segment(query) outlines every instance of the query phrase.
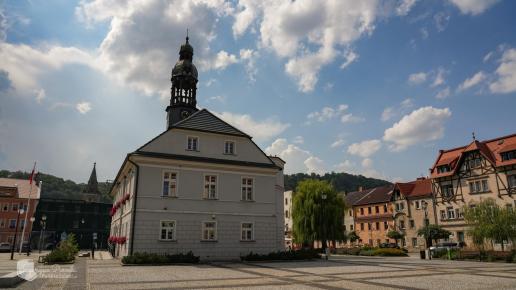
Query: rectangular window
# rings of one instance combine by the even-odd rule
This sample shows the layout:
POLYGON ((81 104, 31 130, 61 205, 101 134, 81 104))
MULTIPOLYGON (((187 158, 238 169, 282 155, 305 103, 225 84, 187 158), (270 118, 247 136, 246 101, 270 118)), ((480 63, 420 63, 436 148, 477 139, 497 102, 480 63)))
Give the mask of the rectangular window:
POLYGON ((380 230, 380 223, 378 222, 375 223, 375 228, 376 230, 380 230))
POLYGON ((458 208, 456 209, 455 210, 455 217, 461 219, 463 218, 463 212, 458 208))
POLYGON ((242 196, 241 195, 242 200, 247 201, 252 201, 253 199, 253 178, 242 178, 241 192, 242 196))
POLYGON ((16 227, 16 221, 15 219, 11 219, 9 222, 9 228, 11 229, 15 229, 16 227))
POLYGON ((421 209, 421 205, 420 201, 415 201, 415 208, 417 209, 421 209))
POLYGON ((511 175, 507 177, 508 181, 508 184, 509 188, 516 188, 516 175, 511 175))
POLYGON ((4 228, 6 224, 6 220, 2 219, 0 219, 0 228, 4 228))
POLYGON ((446 220, 447 216, 446 215, 446 211, 445 210, 441 210, 440 212, 441 220, 446 220))
POLYGON ((453 208, 454 207, 447 207, 447 218, 450 219, 454 219, 456 218, 455 211, 453 208))
POLYGON ((353 231, 354 230, 354 226, 352 225, 350 225, 350 231, 353 231))
POLYGON ((199 144, 198 139, 200 138, 196 137, 188 136, 187 143, 187 150, 194 151, 199 151, 198 146, 199 144))
POLYGON ((414 228, 415 226, 415 221, 413 220, 409 220, 410 228, 414 228))
POLYGON ((288 205, 288 200, 289 199, 285 198, 285 205, 288 205))
POLYGON ((206 199, 216 199, 217 197, 217 176, 215 175, 207 175, 205 176, 204 185, 204 190, 203 197, 206 199))
POLYGON ((168 240, 166 241, 176 240, 176 221, 161 221, 160 224, 160 240, 168 240))
POLYGON ((173 172, 166 171, 164 172, 163 173, 163 181, 162 196, 165 197, 176 197, 177 195, 177 173, 173 172))
POLYGON ((450 170, 450 169, 449 165, 441 165, 443 166, 438 166, 437 168, 437 172, 439 173, 443 173, 451 171, 450 170))
POLYGON ((501 153, 502 161, 513 160, 511 159, 516 159, 516 149, 515 151, 503 152, 501 153))
POLYGON ((368 207, 368 214, 371 214, 372 213, 371 208, 372 207, 368 207))
POLYGON ((18 207, 19 207, 18 203, 13 203, 12 206, 12 211, 18 211, 18 207))
POLYGON ((203 222, 202 227, 202 240, 209 241, 213 241, 217 240, 217 223, 215 222, 203 222))
POLYGON ((383 208, 383 212, 386 213, 387 213, 387 205, 384 205, 383 208))
POLYGON ((285 217, 288 218, 289 218, 289 212, 287 209, 285 212, 285 217))
POLYGON ((364 208, 360 208, 360 214, 363 215, 364 215, 364 208))
POLYGON ((254 234, 253 227, 253 223, 242 223, 241 226, 241 240, 244 241, 250 241, 254 240, 254 234))
POLYGON ((10 204, 7 203, 3 204, 2 209, 4 211, 8 211, 9 209, 9 205, 10 204))
POLYGON ((380 206, 375 206, 375 213, 379 214, 378 213, 380 212, 379 207, 380 206))
POLYGON ((364 223, 360 223, 360 227, 363 232, 364 229, 364 223))
POLYGON ((387 230, 388 228, 388 224, 385 220, 384 222, 384 230, 387 230))
POLYGON ((488 181, 486 180, 482 180, 482 189, 484 192, 489 191, 488 181))
POLYGON ((224 150, 224 154, 233 155, 235 154, 235 142, 231 141, 226 141, 225 143, 224 150))
POLYGON ((349 210, 349 216, 352 216, 352 210, 349 210))
POLYGON ((412 238, 412 247, 417 247, 418 243, 417 245, 417 238, 412 238))
POLYGON ((367 223, 367 229, 370 230, 371 230, 371 223, 367 223))
POLYGON ((450 183, 449 185, 445 185, 441 186, 442 197, 445 198, 449 198, 453 197, 453 187, 450 183))
POLYGON ((402 219, 399 223, 400 230, 401 229, 405 229, 405 224, 403 220, 402 219))

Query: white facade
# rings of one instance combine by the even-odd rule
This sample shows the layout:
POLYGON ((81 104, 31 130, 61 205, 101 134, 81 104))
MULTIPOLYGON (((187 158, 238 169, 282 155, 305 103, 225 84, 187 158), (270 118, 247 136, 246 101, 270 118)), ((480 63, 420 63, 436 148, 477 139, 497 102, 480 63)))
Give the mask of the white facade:
POLYGON ((284 225, 285 237, 285 248, 293 248, 292 234, 293 228, 292 209, 293 205, 292 204, 293 200, 292 199, 293 191, 289 190, 291 191, 285 191, 284 194, 284 225))
MULTIPOLYGON (((115 196, 115 202, 127 194, 129 198, 116 212, 112 219, 111 236, 126 237, 125 244, 117 245, 115 255, 122 256, 138 252, 173 253, 185 253, 190 251, 204 259, 216 260, 223 259, 235 259, 250 252, 259 253, 267 253, 283 249, 284 245, 283 167, 284 163, 281 159, 267 156, 255 145, 249 137, 176 128, 172 127, 162 134, 127 157, 117 177, 111 193, 115 196), (233 152, 229 155, 226 148, 228 141, 232 143, 233 152), (192 149, 191 137, 196 138, 196 148, 192 149)), ((193 114, 190 118, 196 118, 196 114, 212 114, 205 110, 193 114)))

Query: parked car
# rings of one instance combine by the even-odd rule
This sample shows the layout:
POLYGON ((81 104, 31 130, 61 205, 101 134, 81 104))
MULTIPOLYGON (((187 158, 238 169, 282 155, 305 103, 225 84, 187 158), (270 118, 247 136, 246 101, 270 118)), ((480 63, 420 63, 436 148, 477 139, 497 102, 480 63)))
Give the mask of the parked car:
POLYGON ((0 243, 0 252, 10 252, 11 250, 11 245, 9 243, 3 242, 4 243, 0 243))
POLYGON ((439 243, 434 246, 430 247, 430 251, 437 251, 449 249, 460 249, 461 247, 461 243, 453 242, 442 242, 440 243, 439 243))
POLYGON ((382 248, 391 248, 400 249, 400 247, 395 243, 381 243, 379 247, 382 248))

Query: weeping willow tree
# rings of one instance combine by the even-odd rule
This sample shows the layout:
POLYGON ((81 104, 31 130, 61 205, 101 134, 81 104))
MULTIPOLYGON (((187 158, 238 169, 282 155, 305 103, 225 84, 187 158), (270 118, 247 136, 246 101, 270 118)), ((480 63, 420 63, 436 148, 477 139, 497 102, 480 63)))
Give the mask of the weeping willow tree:
POLYGON ((293 199, 292 217, 293 219, 293 236, 294 242, 305 245, 313 245, 313 241, 321 241, 324 250, 327 246, 327 241, 340 241, 344 240, 345 235, 343 231, 343 221, 345 206, 343 199, 328 182, 312 179, 307 179, 300 182, 297 187, 293 199))

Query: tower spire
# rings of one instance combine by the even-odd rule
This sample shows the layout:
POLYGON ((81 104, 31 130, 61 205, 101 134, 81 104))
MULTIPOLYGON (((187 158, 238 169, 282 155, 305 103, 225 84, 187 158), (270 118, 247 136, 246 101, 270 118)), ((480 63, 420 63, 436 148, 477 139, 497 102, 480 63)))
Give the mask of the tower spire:
POLYGON ((94 165, 91 173, 86 187, 83 192, 86 193, 91 193, 95 194, 100 193, 100 192, 98 188, 98 184, 96 170, 96 162, 94 162, 94 165))
POLYGON ((194 48, 189 43, 189 31, 187 28, 186 35, 186 42, 180 47, 179 58, 172 71, 171 81, 172 83, 170 105, 166 108, 167 114, 167 129, 172 127, 176 123, 186 118, 198 110, 196 107, 196 85, 198 81, 198 73, 193 61, 194 48))

